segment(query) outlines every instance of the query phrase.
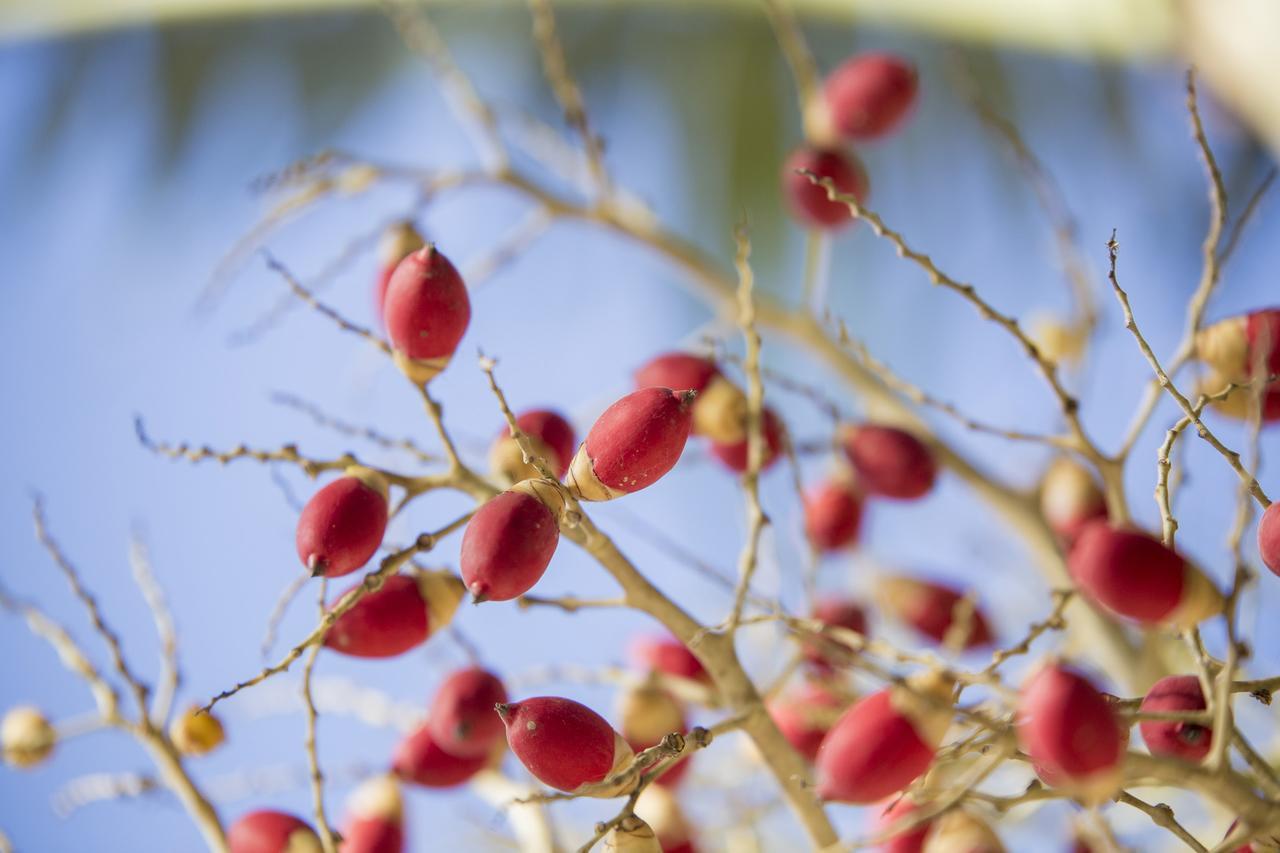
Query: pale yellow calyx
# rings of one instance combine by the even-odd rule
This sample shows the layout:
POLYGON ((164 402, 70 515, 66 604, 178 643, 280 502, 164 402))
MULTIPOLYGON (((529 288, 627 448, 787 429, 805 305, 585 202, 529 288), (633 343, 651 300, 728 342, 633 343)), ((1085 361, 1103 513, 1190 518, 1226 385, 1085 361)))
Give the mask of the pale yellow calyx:
POLYGON ((1086 331, 1080 325, 1066 321, 1052 315, 1042 314, 1032 318, 1029 324, 1029 335, 1042 354, 1055 363, 1077 364, 1084 352, 1087 341, 1086 331))
POLYGON ((653 829, 643 820, 633 814, 623 818, 613 829, 608 832, 604 840, 604 850, 620 853, 662 853, 662 848, 653 829))
POLYGON ((1104 769, 1084 777, 1072 779, 1057 787, 1067 792, 1085 806, 1099 806, 1112 800, 1120 790, 1124 782, 1123 762, 1119 762, 1116 766, 1104 769))
POLYGON ((879 607, 897 616, 909 610, 913 601, 920 596, 923 584, 915 579, 903 576, 889 575, 878 578, 874 583, 872 595, 879 607))
POLYGON ((466 593, 466 587, 461 578, 447 570, 429 570, 413 569, 413 575, 428 612, 428 628, 431 633, 438 632, 449 625, 461 601, 466 593))
POLYGON ((308 827, 296 829, 288 836, 285 847, 282 853, 323 853, 323 847, 316 833, 308 827))
POLYGON ((921 853, 1004 853, 1005 848, 999 837, 986 821, 965 810, 955 809, 932 821, 921 853))
POLYGON ((1042 513, 1052 525, 1065 525, 1078 521, 1083 513, 1103 502, 1101 490, 1088 468, 1070 457, 1062 456, 1054 460, 1046 470, 1041 483, 1040 500, 1042 513))
POLYGON ((1160 621, 1163 623, 1183 629, 1193 628, 1201 622, 1222 612, 1224 601, 1222 594, 1209 578, 1194 564, 1188 560, 1184 560, 1182 593, 1178 605, 1160 621))
POLYGON ((184 755, 198 756, 211 752, 225 741, 225 732, 220 720, 210 712, 201 710, 199 706, 193 705, 172 721, 169 731, 170 738, 177 750, 184 755))
POLYGON ((451 356, 444 356, 426 359, 415 359, 409 357, 398 349, 393 351, 393 361, 405 376, 418 385, 425 385, 442 372, 447 367, 451 360, 451 356))
MULTIPOLYGON (((681 844, 689 839, 692 832, 689 822, 672 790, 664 785, 650 784, 641 794, 635 806, 635 814, 648 823, 662 840, 673 846, 681 844)), ((750 742, 748 738, 743 742, 750 742)))
POLYGON ((594 472, 592 461, 588 453, 584 442, 579 448, 573 459, 568 473, 567 482, 571 491, 577 499, 598 502, 611 500, 622 496, 627 493, 613 490, 598 480, 594 472))
POLYGON ((831 112, 822 91, 818 88, 804 106, 802 114, 803 130, 806 142, 818 148, 836 148, 840 143, 839 133, 834 123, 831 112))
POLYGON ((343 475, 357 479, 374 491, 381 495, 384 501, 389 499, 389 483, 385 475, 376 470, 360 465, 352 465, 344 468, 343 475))
POLYGON ((670 693, 655 683, 649 682, 628 689, 621 694, 617 709, 621 732, 629 741, 641 744, 657 743, 664 736, 671 733, 683 733, 685 720, 683 710, 678 700, 670 693))
POLYGON ((1246 332, 1246 317, 1233 317, 1203 328, 1195 335, 1196 356, 1228 381, 1240 381, 1247 378, 1249 366, 1248 361, 1248 342, 1246 332))
POLYGON ((382 173, 380 169, 372 164, 358 163, 345 168, 336 175, 334 183, 337 190, 343 193, 354 195, 364 192, 369 188, 381 177, 382 173))
POLYGON ((746 426, 748 412, 747 397, 738 386, 722 375, 716 375, 694 400, 691 411, 693 433, 706 437, 716 444, 736 444, 747 439, 746 426))
MULTIPOLYGON (((499 436, 491 447, 489 455, 490 469, 495 479, 507 485, 528 479, 542 477, 533 461, 526 462, 519 444, 512 436, 499 436)), ((545 442, 533 436, 527 436, 531 449, 535 455, 542 458, 553 472, 559 469, 560 461, 558 457, 545 442)))
POLYGON ((528 495, 536 499, 544 505, 559 522, 567 507, 567 500, 564 489, 558 481, 541 478, 521 480, 511 487, 509 491, 528 495))
POLYGON ((948 674, 933 670, 928 670, 909 677, 904 685, 896 685, 890 689, 890 703, 896 711, 909 720, 922 742, 934 749, 940 745, 950 727, 954 711, 954 679, 948 674))
POLYGON ((406 220, 395 223, 386 230, 379 241, 378 252, 379 260, 384 266, 397 264, 408 255, 424 247, 425 242, 411 221, 406 220))
POLYGON ((0 725, 0 748, 5 762, 13 766, 23 768, 34 766, 42 762, 52 753, 57 741, 57 733, 53 726, 40 710, 31 706, 19 706, 8 711, 0 725))
POLYGON ((347 808, 349 813, 361 818, 381 819, 396 824, 401 823, 403 812, 403 801, 400 786, 392 774, 382 774, 369 779, 360 784, 347 799, 347 808))

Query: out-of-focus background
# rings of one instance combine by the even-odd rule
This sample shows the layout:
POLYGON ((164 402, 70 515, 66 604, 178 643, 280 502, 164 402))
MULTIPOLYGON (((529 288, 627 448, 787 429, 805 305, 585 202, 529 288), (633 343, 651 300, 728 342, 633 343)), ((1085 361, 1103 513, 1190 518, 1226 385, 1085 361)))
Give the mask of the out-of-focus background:
MULTIPOLYGON (((316 457, 348 450, 411 469, 413 462, 331 433, 271 398, 285 391, 345 419, 436 444, 411 388, 377 352, 304 309, 262 326, 286 290, 251 254, 213 307, 196 307, 214 269, 272 202, 252 190, 253 179, 327 147, 429 169, 473 165, 477 158, 427 70, 375 9, 254 7, 212 17, 96 4, 18 2, 0 18, 0 372, 0 581, 17 596, 38 601, 92 648, 96 639, 30 531, 30 491, 44 493, 51 527, 100 599, 136 665, 152 673, 157 654, 149 615, 128 575, 130 530, 142 528, 181 628, 182 704, 203 700, 259 668, 262 631, 277 594, 297 572, 289 491, 303 500, 315 487, 289 469, 168 463, 142 450, 133 432, 137 413, 155 436, 221 446, 296 443, 316 457)), ((1254 34, 1220 33, 1192 4, 1103 4, 1126 13, 1109 27, 987 22, 975 4, 918 2, 851 16, 836 3, 801 4, 804 28, 825 71, 856 50, 890 48, 919 64, 922 99, 902 133, 859 149, 872 179, 871 206, 949 271, 1019 317, 1068 305, 1049 230, 1004 149, 969 109, 961 89, 972 82, 1012 121, 1058 179, 1079 223, 1103 316, 1097 347, 1076 381, 1090 431, 1116 447, 1148 373, 1104 284, 1105 240, 1118 229, 1123 279, 1147 335, 1162 354, 1174 347, 1197 275, 1208 212, 1204 179, 1183 106, 1186 57, 1206 66, 1205 118, 1236 213, 1273 161, 1264 91, 1274 97, 1276 76, 1232 83, 1254 34)), ((748 219, 759 288, 782 299, 798 292, 806 237, 784 214, 777 183, 781 161, 801 137, 793 86, 764 15, 753 3, 565 4, 560 31, 614 175, 670 226, 728 265, 733 223, 748 219)), ((709 334, 739 343, 678 285, 680 274, 643 250, 583 225, 558 225, 473 293, 474 321, 452 367, 434 385, 457 437, 478 465, 501 420, 471 354, 483 346, 515 406, 558 405, 584 430, 648 356, 709 334)), ((859 225, 833 241, 829 280, 830 308, 901 374, 990 421, 1038 431, 1055 425, 1052 400, 1013 344, 859 225)), ((1049 609, 1045 587, 1020 546, 958 482, 949 478, 921 504, 873 507, 861 553, 822 566, 823 587, 861 591, 877 565, 912 567, 976 587, 1009 639, 1049 609)), ((150 772, 146 756, 124 736, 99 732, 63 744, 52 761, 27 773, 0 767, 0 827, 19 851, 200 849, 197 834, 177 805, 161 793, 54 814, 64 784, 90 773, 150 772)), ((730 572, 745 528, 738 483, 693 444, 676 472, 648 491, 598 510, 600 522, 655 581, 707 621, 723 618, 730 595, 670 557, 637 518, 730 572)), ((608 611, 564 614, 490 605, 460 610, 457 626, 520 694, 558 692, 610 711, 612 689, 560 679, 546 666, 621 664, 629 636, 656 627, 640 616, 608 611)), ((295 673, 223 704, 228 747, 192 764, 227 818, 264 805, 309 814, 295 673)), ((304 280, 337 263, 324 295, 350 317, 368 324, 375 263, 365 235, 415 202, 409 190, 394 186, 327 203, 266 241, 304 280)), ((503 114, 564 124, 543 80, 522 4, 472 2, 431 9, 460 64, 503 114)), ((61 721, 91 710, 89 693, 16 618, 0 617, 0 706, 35 703, 61 721)), ((774 789, 749 777, 746 747, 730 736, 696 759, 686 803, 709 850, 720 850, 736 812, 776 802, 774 789)), ((1235 501, 1232 475, 1208 447, 1189 439, 1180 542, 1221 581, 1231 566, 1223 547, 1235 501)), ((479 259, 528 209, 500 189, 453 192, 428 208, 420 224, 456 262, 479 259)), ((421 705, 464 652, 445 635, 392 662, 357 662, 323 654, 316 678, 341 694, 343 677, 421 705)), ((410 794, 412 849, 501 849, 504 816, 466 791, 410 794)), ((1263 202, 1210 308, 1211 319, 1276 301, 1280 208, 1263 202)), ((320 722, 320 757, 331 774, 331 814, 362 771, 385 762, 396 733, 328 714, 320 722)), ((766 476, 763 501, 773 518, 759 583, 799 607, 800 534, 791 484, 782 467, 766 476)), ((942 420, 936 426, 1006 479, 1032 486, 1045 454, 965 432, 942 420)), ((1175 414, 1164 403, 1127 473, 1138 520, 1154 526, 1155 449, 1175 414)), ((537 593, 610 596, 610 580, 572 548, 562 548, 537 593)), ((1010 849, 1068 849, 1070 812, 1056 805, 1007 823, 1010 849)), ((1259 672, 1275 672, 1280 628, 1257 615, 1280 603, 1269 574, 1244 609, 1259 672)), ((457 496, 418 501, 388 532, 398 542, 452 518, 466 506, 457 496)), ((824 438, 827 422, 806 400, 771 390, 799 440, 824 438)), ((834 391, 837 381, 780 342, 765 338, 769 364, 834 391)), ((554 807, 571 843, 615 807, 594 801, 554 807)), ((764 850, 788 849, 796 830, 781 807, 762 811, 756 829, 764 850)), ((314 622, 314 593, 309 588, 285 617, 273 657, 314 622)), ((1121 838, 1145 850, 1163 846, 1144 817, 1111 809, 1121 838)), ((743 644, 758 673, 777 672, 774 633, 746 632, 743 644)), ((1214 839, 1230 820, 1190 809, 1184 820, 1214 839)), ((863 826, 859 809, 833 807, 845 836, 863 826)), ((456 536, 432 556, 455 565, 456 536)), ((912 639, 877 621, 873 629, 908 644, 912 639)), ((826 459, 806 459, 806 477, 820 475, 826 459)), ((1239 425, 1215 421, 1238 446, 1239 425)))

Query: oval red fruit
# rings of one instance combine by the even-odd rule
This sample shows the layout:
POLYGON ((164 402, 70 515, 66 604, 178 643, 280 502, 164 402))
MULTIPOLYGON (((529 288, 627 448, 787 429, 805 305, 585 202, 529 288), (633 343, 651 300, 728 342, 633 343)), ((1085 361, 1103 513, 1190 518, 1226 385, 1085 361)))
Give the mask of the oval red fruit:
POLYGON ((691 406, 695 394, 685 391, 675 392, 668 388, 650 387, 628 394, 607 408, 592 426, 571 465, 569 480, 581 498, 587 500, 607 500, 647 488, 672 469, 681 456, 691 429, 691 406))
POLYGON ((712 680, 696 656, 682 643, 674 637, 661 635, 644 635, 633 639, 628 648, 628 656, 634 666, 645 671, 656 671, 669 676, 686 679, 710 685, 712 680))
POLYGON ((1141 531, 1115 526, 1103 521, 1094 521, 1082 530, 1069 555, 1068 568, 1073 579, 1088 596, 1115 613, 1145 623, 1157 623, 1191 627, 1218 612, 1221 606, 1221 595, 1200 570, 1158 539, 1141 531))
POLYGON ((403 739, 394 750, 392 761, 392 771, 400 780, 431 788, 451 788, 462 784, 470 779, 490 763, 491 755, 484 755, 464 758, 452 755, 440 747, 431 734, 429 726, 424 724, 403 739))
MULTIPOLYGON (((524 412, 516 418, 517 426, 529 439, 534 451, 544 459, 557 478, 563 478, 572 459, 576 444, 574 429, 567 419, 555 411, 536 409, 524 412)), ((495 475, 507 483, 514 483, 541 476, 534 465, 524 461, 523 452, 505 427, 496 438, 490 450, 490 466, 495 475)))
POLYGON ((399 786, 394 776, 382 775, 363 782, 348 799, 346 821, 343 826, 340 853, 400 853, 404 850, 403 805, 399 786))
POLYGON ((805 530, 808 540, 815 549, 825 552, 835 551, 857 543, 863 512, 862 498, 851 484, 838 479, 832 479, 819 484, 808 491, 804 498, 805 530))
POLYGON ((806 147, 801 147, 792 153, 785 162, 782 176, 783 192, 794 217, 803 225, 813 228, 831 228, 842 227, 854 221, 850 210, 845 203, 829 199, 826 188, 813 182, 803 172, 810 172, 818 178, 829 178, 839 192, 853 196, 860 204, 866 200, 869 188, 867 176, 861 164, 836 150, 806 147))
POLYGON ((1118 720, 1112 706, 1087 678, 1061 665, 1049 664, 1043 667, 1024 684, 1020 692, 1016 717, 1017 737, 1033 762, 1046 770, 1059 786, 1070 790, 1083 801, 1094 804, 1104 802, 1114 794, 1121 781, 1125 749, 1118 720))
POLYGON ((1266 566, 1276 575, 1280 575, 1280 503, 1272 503, 1264 512, 1259 522, 1257 536, 1257 543, 1260 556, 1266 566))
POLYGON ((385 298, 390 280, 400 262, 408 255, 423 248, 425 241, 412 222, 404 221, 392 224, 384 233, 379 243, 378 252, 379 271, 375 288, 375 311, 379 324, 383 323, 385 298))
MULTIPOLYGON (((764 450, 760 470, 767 470, 778 460, 784 451, 786 436, 785 426, 782 421, 771 409, 766 408, 762 411, 761 431, 764 442, 764 450)), ((712 454, 731 470, 739 473, 746 472, 748 465, 748 441, 745 437, 741 440, 731 443, 722 443, 712 442, 710 446, 712 454)))
MULTIPOLYGON (((868 632, 865 610, 856 602, 847 598, 836 596, 823 596, 815 605, 811 615, 813 619, 827 626, 841 628, 866 636, 868 632)), ((840 654, 847 654, 849 647, 840 641, 815 636, 802 644, 803 655, 809 663, 819 665, 830 665, 841 660, 840 654)))
MULTIPOLYGON (((1139 721, 1139 728, 1149 751, 1154 755, 1169 755, 1194 763, 1200 762, 1211 750, 1213 731, 1211 726, 1190 722, 1145 719, 1139 721)), ((1199 679, 1193 675, 1163 677, 1147 693, 1140 706, 1141 712, 1164 712, 1203 711, 1207 706, 1199 679)))
POLYGON ((308 502, 300 515, 296 530, 296 547, 300 559, 314 576, 337 577, 356 571, 367 563, 381 545, 388 519, 387 484, 383 476, 371 470, 351 468, 344 476, 320 489, 308 502))
POLYGON ((583 787, 599 783, 629 764, 633 756, 632 750, 603 717, 584 705, 562 697, 534 697, 518 703, 497 705, 497 711, 506 727, 508 745, 524 766, 544 784, 565 792, 574 792, 583 787))
POLYGON ((951 683, 931 672, 911 679, 914 690, 898 687, 887 688, 858 701, 839 718, 822 742, 815 760, 819 795, 825 800, 859 804, 874 802, 902 790, 929 768, 951 720, 951 683))
POLYGON ((445 368, 469 325, 471 310, 466 287, 460 275, 447 258, 430 245, 404 257, 390 278, 384 303, 387 332, 398 364, 414 382, 427 382, 445 368))
POLYGON ((437 744, 450 753, 462 758, 489 755, 492 751, 494 744, 503 738, 504 732, 502 722, 494 711, 495 705, 506 702, 508 697, 503 684, 497 676, 479 667, 471 667, 453 672, 443 683, 436 693, 428 715, 427 726, 437 744))
POLYGON ((539 495, 551 502, 561 498, 557 487, 545 481, 529 480, 492 498, 481 507, 467 525, 460 551, 460 570, 467 588, 477 602, 511 600, 530 590, 544 574, 555 552, 559 537, 557 515, 539 495))
POLYGON ((287 813, 269 810, 259 810, 244 815, 229 828, 227 838, 230 853, 320 853, 322 848, 317 835, 308 824, 295 816, 287 813))
POLYGON ((769 702, 768 710, 775 724, 793 748, 810 762, 814 761, 824 738, 849 703, 844 699, 817 682, 806 682, 795 690, 769 702))
POLYGON ((880 579, 876 585, 876 598, 881 607, 894 618, 907 624, 936 643, 943 643, 952 640, 963 649, 972 649, 990 644, 993 640, 993 634, 980 608, 975 607, 969 617, 968 637, 950 637, 957 616, 963 613, 961 609, 965 597, 960 591, 937 582, 899 576, 880 579))
POLYGON ((933 453, 919 438, 907 431, 894 427, 870 424, 845 427, 841 435, 841 443, 845 454, 858 476, 858 484, 866 493, 895 499, 908 500, 920 498, 931 490, 936 478, 937 468, 933 453))
POLYGON ((876 52, 849 58, 828 75, 824 85, 824 95, 833 125, 841 136, 851 139, 868 139, 882 136, 898 125, 908 112, 916 97, 918 81, 914 66, 893 54, 876 52))
POLYGON ((725 376, 711 359, 680 352, 659 355, 635 372, 636 388, 665 387, 679 391, 690 390, 697 392, 692 408, 692 434, 705 436, 714 442, 725 444, 740 442, 745 434, 745 422, 747 411, 746 397, 742 390, 725 376))

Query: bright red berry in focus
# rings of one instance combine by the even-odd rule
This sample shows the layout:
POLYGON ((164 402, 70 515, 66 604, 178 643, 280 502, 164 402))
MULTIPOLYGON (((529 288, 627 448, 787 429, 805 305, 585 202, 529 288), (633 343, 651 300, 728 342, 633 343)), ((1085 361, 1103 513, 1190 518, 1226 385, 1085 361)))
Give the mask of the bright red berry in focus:
POLYGON ((828 75, 824 85, 824 95, 832 124, 841 136, 850 139, 868 139, 882 136, 897 126, 909 111, 916 98, 918 82, 916 71, 912 65, 899 57, 886 53, 868 53, 848 59, 828 75))
POLYGON ((794 217, 806 227, 828 229, 842 227, 854 221, 846 203, 829 199, 826 188, 813 182, 803 172, 813 173, 818 179, 829 178, 838 192, 851 195, 861 203, 865 201, 869 191, 868 179, 860 163, 837 150, 802 147, 792 153, 785 162, 782 175, 783 193, 794 217))
POLYGON ((937 475, 937 465, 932 452, 919 438, 903 429, 887 426, 866 424, 846 426, 841 433, 841 444, 847 458, 856 473, 859 487, 868 494, 903 500, 912 500, 922 497, 932 489, 937 475))
MULTIPOLYGON (((506 727, 507 741, 512 751, 526 768, 544 784, 565 792, 574 792, 586 786, 597 784, 629 765, 634 754, 622 736, 615 732, 605 719, 585 705, 562 697, 534 697, 517 703, 497 705, 497 711, 506 727)), ((615 793, 594 792, 609 796, 615 793)))
POLYGON ((369 469, 353 466, 339 479, 329 484, 313 495, 300 514, 296 531, 296 545, 299 558, 313 576, 338 577, 356 571, 367 563, 381 545, 388 519, 388 485, 383 475, 369 469))
POLYGON ((681 456, 692 426, 691 406, 695 396, 693 392, 672 390, 664 387, 650 387, 628 394, 610 406, 595 422, 573 460, 568 480, 581 499, 595 501, 610 500, 648 487, 672 469, 681 456))
POLYGON ((405 257, 396 268, 388 285, 384 303, 385 323, 396 361, 403 372, 415 382, 426 383, 446 367, 469 324, 471 311, 465 283, 448 259, 430 244, 405 257))
POLYGON ((479 509, 468 524, 461 545, 460 570, 467 589, 477 602, 511 600, 525 593, 535 585, 545 572, 555 552, 559 537, 558 515, 564 501, 558 487, 549 481, 527 480, 492 498, 479 509))
MULTIPOLYGON (((465 591, 462 582, 454 575, 446 571, 430 572, 416 570, 412 573, 388 576, 379 589, 365 594, 348 610, 336 619, 325 636, 324 645, 342 654, 366 658, 384 658, 396 656, 426 641, 429 636, 448 625, 465 591)), ((357 588, 358 584, 345 591, 338 601, 357 588)))

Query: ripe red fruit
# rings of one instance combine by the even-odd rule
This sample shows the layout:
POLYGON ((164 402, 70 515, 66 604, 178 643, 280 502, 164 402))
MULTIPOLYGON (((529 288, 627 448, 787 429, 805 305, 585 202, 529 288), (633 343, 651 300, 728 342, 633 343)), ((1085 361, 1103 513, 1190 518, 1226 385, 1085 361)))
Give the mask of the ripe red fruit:
MULTIPOLYGON (((761 433, 764 440, 764 453, 761 464, 760 471, 766 470, 774 464, 782 454, 785 448, 786 432, 784 422, 770 409, 766 408, 762 410, 761 433)), ((748 441, 745 436, 739 441, 730 444, 712 442, 710 448, 713 455, 733 471, 740 473, 745 472, 748 466, 748 441)))
MULTIPOLYGON (((558 697, 535 697, 517 703, 497 705, 497 711, 506 727, 507 741, 512 751, 526 768, 543 783, 565 792, 577 792, 584 787, 597 784, 627 767, 633 759, 633 752, 625 740, 596 712, 575 701, 558 697)), ((615 796, 619 792, 592 791, 591 796, 615 796)))
MULTIPOLYGON (((914 828, 893 835, 878 848, 883 853, 922 853, 926 848, 926 840, 932 826, 932 821, 926 821, 914 828)), ((874 832, 878 835, 890 829, 896 824, 909 820, 920 807, 908 796, 903 796, 893 800, 883 811, 878 812, 874 825, 874 832)))
POLYGON ((981 610, 975 607, 968 621, 968 637, 949 637, 956 618, 960 614, 964 595, 959 591, 940 583, 901 576, 890 576, 877 581, 875 591, 877 603, 892 617, 907 624, 936 643, 942 643, 950 640, 967 650, 987 645, 993 641, 993 635, 981 610))
POLYGON ((558 516, 563 506, 563 497, 558 486, 548 481, 526 480, 491 499, 479 509, 468 524, 461 544, 460 569, 463 580, 476 602, 512 600, 531 589, 544 574, 557 547, 559 536, 558 516))
POLYGON ((867 53, 847 60, 830 73, 824 84, 824 95, 832 123, 841 136, 851 139, 868 139, 882 136, 898 125, 907 113, 915 100, 918 82, 915 68, 903 59, 888 53, 867 53))
POLYGON ((377 278, 375 290, 375 312, 380 325, 383 321, 384 305, 387 289, 391 278, 399 263, 408 255, 423 248, 424 240, 411 221, 403 221, 391 225, 384 233, 379 243, 378 250, 379 273, 377 278))
POLYGON ((338 577, 358 570, 376 553, 383 539, 388 517, 388 486, 385 478, 376 471, 353 465, 345 471, 343 476, 316 492, 301 511, 296 530, 296 544, 298 555, 313 576, 338 577))
POLYGON ((431 244, 405 257, 397 266, 389 282, 384 302, 385 322, 397 365, 413 382, 426 383, 446 367, 469 324, 471 310, 465 283, 448 259, 431 244))
POLYGON ((844 452, 858 476, 858 484, 866 493, 894 499, 909 500, 920 498, 932 489, 937 475, 937 467, 932 451, 918 438, 905 430, 888 426, 867 424, 858 426, 850 425, 843 428, 840 438, 844 452))
MULTIPOLYGON (((1280 308, 1269 308, 1225 319, 1201 330, 1196 337, 1197 356, 1212 368, 1213 377, 1203 388, 1210 393, 1218 391, 1229 382, 1242 382, 1251 378, 1260 365, 1263 375, 1280 374, 1280 308)), ((1267 386, 1262 403, 1262 417, 1265 422, 1280 421, 1280 382, 1274 382, 1267 386)), ((1236 392, 1217 407, 1226 414, 1241 417, 1249 415, 1250 393, 1242 390, 1236 392)))
MULTIPOLYGON (((835 596, 825 596, 816 603, 812 613, 812 618, 828 626, 843 628, 865 636, 868 634, 866 616, 865 612, 859 604, 849 599, 835 596)), ((841 650, 848 651, 848 646, 837 641, 814 636, 805 642, 802 647, 804 657, 809 663, 821 666, 831 664, 840 660, 841 650)))
POLYGON ((452 755, 440 747, 431 734, 429 725, 424 724, 403 739, 394 750, 392 761, 392 771, 400 780, 431 788, 449 788, 461 785, 490 764, 493 755, 488 754, 470 757, 460 757, 452 755))
POLYGON ((431 705, 426 725, 436 743, 451 754, 461 758, 480 757, 491 754, 495 743, 502 741, 504 732, 502 723, 494 711, 495 705, 507 701, 507 693, 500 679, 492 673, 478 667, 471 667, 453 672, 439 688, 431 705))
POLYGON ((1040 485, 1040 502, 1041 512, 1056 535, 1069 547, 1087 524, 1094 520, 1107 517, 1107 509, 1104 495, 1088 468, 1072 458, 1064 456, 1056 459, 1045 472, 1040 485))
POLYGON ((342 830, 341 853, 401 853, 404 849, 403 804, 399 786, 394 776, 382 775, 363 782, 350 796, 347 803, 347 818, 342 830))
POLYGON ((851 195, 861 203, 865 201, 869 190, 869 183, 861 163, 834 149, 811 148, 806 146, 793 151, 784 164, 782 178, 784 195, 795 218, 806 227, 828 229, 842 227, 854 221, 847 204, 829 199, 826 188, 811 181, 809 177, 801 172, 810 172, 818 178, 830 178, 838 192, 851 195))
POLYGON ((1264 563, 1273 573, 1280 575, 1280 503, 1272 503, 1263 513, 1258 525, 1257 540, 1259 553, 1264 563))
MULTIPOLYGON (((1195 763, 1199 762, 1209 753, 1212 743, 1213 731, 1211 726, 1190 722, 1147 720, 1139 720, 1139 727, 1144 741, 1152 755, 1169 755, 1195 763)), ((1202 711, 1207 707, 1199 679, 1193 675, 1164 677, 1152 686, 1142 701, 1139 711, 1156 712, 1202 711)))
POLYGON ((1115 613, 1141 622, 1191 627, 1219 612, 1222 602, 1221 595, 1211 582, 1196 566, 1159 540, 1141 531, 1114 526, 1104 521, 1094 521, 1082 530, 1069 555, 1068 569, 1073 579, 1088 596, 1115 613))
MULTIPOLYGON (((348 610, 336 619, 323 640, 325 646, 343 654, 366 658, 384 658, 396 656, 424 642, 430 636, 448 625, 465 591, 461 580, 450 572, 414 570, 410 573, 387 577, 379 589, 365 594, 348 610)), ((338 600, 359 586, 358 584, 345 591, 338 600)))
POLYGON ((665 387, 679 391, 690 390, 697 392, 692 408, 692 434, 705 436, 714 442, 731 444, 741 441, 745 434, 747 400, 741 389, 723 375, 717 365, 711 359, 680 352, 673 352, 657 356, 635 372, 636 388, 665 387))
POLYGON ((952 712, 952 682, 934 673, 923 673, 908 680, 913 690, 900 686, 887 688, 858 701, 839 718, 824 739, 816 757, 818 795, 825 800, 858 804, 875 802, 899 791, 926 772, 950 724, 952 712))
POLYGON ((817 682, 806 682, 798 688, 767 703, 769 714, 785 738, 797 752, 811 762, 815 760, 823 740, 850 702, 817 682))
POLYGON ((682 643, 674 637, 662 635, 646 635, 635 638, 629 645, 628 656, 634 666, 642 670, 659 672, 665 675, 690 680, 709 685, 712 680, 697 657, 682 643))
POLYGON ((805 531, 811 545, 819 551, 830 552, 855 544, 858 538, 863 512, 862 499, 851 483, 839 478, 835 478, 821 483, 809 490, 804 497, 805 531))
POLYGON ((321 847, 318 837, 309 825, 293 815, 279 811, 259 810, 244 815, 229 828, 227 838, 230 853, 320 853, 321 847))
MULTIPOLYGON (((643 683, 629 688, 622 693, 617 707, 618 729, 635 753, 656 745, 669 733, 686 733, 687 725, 683 706, 677 698, 657 683, 655 678, 643 683)), ((684 778, 690 766, 690 759, 686 757, 671 765, 657 780, 658 784, 674 787, 684 778)))
POLYGON ((1056 786, 1067 789, 1088 805, 1104 802, 1114 794, 1121 782, 1125 747, 1120 732, 1121 725, 1111 704, 1086 678, 1059 664, 1052 663, 1043 667, 1022 686, 1016 717, 1017 737, 1031 759, 1049 773, 1056 786))
MULTIPOLYGON (((576 445, 574 430, 568 420, 558 413, 550 410, 536 409, 521 413, 516 419, 517 425, 527 436, 535 453, 543 458, 558 478, 563 478, 566 473, 576 445)), ((524 461, 523 451, 505 427, 495 439, 489 453, 490 467, 495 477, 507 483, 514 483, 541 476, 534 465, 524 461)))
POLYGON ((595 422, 573 460, 569 474, 569 483, 582 500, 605 501, 647 488, 672 469, 679 459, 689 436, 692 421, 690 410, 695 394, 688 391, 677 392, 665 387, 649 387, 628 394, 610 406, 595 422))

